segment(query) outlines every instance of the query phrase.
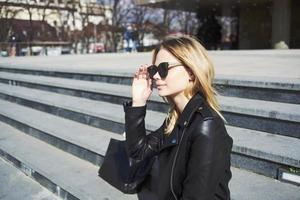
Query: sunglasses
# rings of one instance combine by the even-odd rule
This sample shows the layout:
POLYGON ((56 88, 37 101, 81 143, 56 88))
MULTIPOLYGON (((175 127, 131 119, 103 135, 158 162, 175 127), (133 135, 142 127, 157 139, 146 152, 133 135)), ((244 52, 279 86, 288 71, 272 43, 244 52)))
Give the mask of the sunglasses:
POLYGON ((153 79, 154 75, 158 72, 161 78, 166 78, 168 74, 168 70, 174 67, 178 66, 182 66, 182 64, 180 63, 173 63, 164 62, 160 63, 157 67, 156 65, 152 65, 147 68, 147 70, 151 79, 153 79))

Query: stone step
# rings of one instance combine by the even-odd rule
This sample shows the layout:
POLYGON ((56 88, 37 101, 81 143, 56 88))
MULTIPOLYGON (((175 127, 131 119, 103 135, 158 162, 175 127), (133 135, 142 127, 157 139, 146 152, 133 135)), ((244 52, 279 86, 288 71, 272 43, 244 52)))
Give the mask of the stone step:
POLYGON ((291 187, 276 180, 272 180, 272 179, 243 170, 237 168, 231 167, 232 173, 232 179, 229 183, 229 187, 232 191, 231 192, 231 200, 290 200, 300 200, 300 186, 291 186, 291 187))
POLYGON ((10 85, 15 85, 32 88, 48 91, 64 94, 86 98, 91 99, 117 103, 122 103, 122 100, 128 99, 132 96, 129 96, 131 89, 128 85, 113 84, 109 83, 101 82, 87 81, 64 78, 53 77, 41 76, 29 75, 10 73, 4 72, 0 72, 0 82, 9 84, 10 85), (114 98, 116 96, 119 98, 114 98), (123 99, 120 97, 124 97, 123 99))
MULTIPOLYGON (((23 133, 5 124, 1 123, 0 144, 0 154, 4 159, 8 160, 33 179, 38 182, 63 199, 97 200, 103 200, 126 199, 130 200, 137 199, 135 195, 126 195, 120 192, 98 177, 98 171, 99 167, 76 157, 23 133)), ((99 141, 99 146, 101 145, 101 141, 99 141)))
MULTIPOLYGON (((135 195, 126 195, 121 193, 97 176, 98 167, 90 163, 62 151, 56 148, 21 132, 6 124, 0 122, 0 139, 0 156, 18 168, 30 177, 41 184, 60 197, 64 199, 96 200, 123 199, 137 199, 135 195)), ((231 167, 232 173, 232 178, 229 184, 232 200, 264 199, 265 200, 280 200, 285 199, 292 200, 298 200, 300 195, 299 187, 281 182, 250 172, 236 168, 231 167)))
MULTIPOLYGON (((106 102, 102 101, 98 101, 66 95, 39 90, 35 89, 31 89, 24 87, 16 86, 12 86, 4 84, 0 84, 0 99, 3 99, 29 107, 47 112, 56 115, 66 118, 92 126, 115 132, 122 134, 124 131, 123 123, 124 119, 124 113, 121 105, 106 102)), ((148 129, 153 130, 159 122, 157 119, 148 124, 148 129)), ((155 112, 150 110, 147 115, 157 115, 161 116, 160 119, 162 119, 165 114, 160 112, 155 112)))
MULTIPOLYGON (((269 101, 281 102, 299 104, 300 102, 300 81, 297 79, 292 79, 266 78, 246 76, 238 76, 240 77, 225 75, 218 75, 213 83, 220 94, 226 96, 234 96, 243 98, 258 99, 269 101)), ((133 73, 128 72, 106 71, 108 70, 98 71, 88 71, 88 69, 84 71, 78 69, 74 70, 68 70, 63 68, 59 69, 43 68, 33 68, 29 67, 23 68, 11 67, 0 65, 0 82, 7 82, 12 79, 20 84, 25 84, 21 81, 26 81, 26 78, 32 79, 31 75, 38 75, 52 77, 58 77, 72 79, 91 81, 110 83, 118 84, 131 85, 133 73)))
POLYGON ((226 128, 229 134, 233 139, 233 145, 231 158, 231 162, 233 166, 240 168, 246 169, 256 173, 261 174, 276 179, 280 179, 280 172, 283 168, 288 170, 291 167, 299 171, 300 167, 300 140, 295 138, 287 137, 288 136, 275 135, 268 133, 259 131, 255 131, 226 125, 226 128))
MULTIPOLYGON (((82 112, 96 118, 100 118, 104 122, 108 122, 113 131, 109 132, 107 123, 103 125, 106 130, 96 128, 54 115, 31 108, 9 102, 0 99, 0 120, 9 124, 33 136, 75 155, 92 163, 100 165, 110 137, 124 138, 119 134, 115 134, 115 130, 119 130, 119 133, 124 133, 124 114, 123 107, 119 105, 94 101, 90 103, 84 103, 85 99, 80 99, 79 103, 81 110, 76 110, 76 114, 82 112)), ((300 168, 300 139, 277 135, 230 126, 226 126, 229 134, 233 137, 234 143, 232 154, 232 164, 273 178, 278 178, 278 169, 291 167, 296 168, 300 168)), ((155 131, 161 124, 164 119, 165 114, 153 111, 148 111, 145 119, 147 132, 155 131)), ((67 102, 72 106, 76 105, 64 98, 61 102, 67 102)), ((99 122, 99 128, 103 124, 99 122)), ((55 103, 60 101, 51 101, 55 103)))
MULTIPOLYGON (((89 103, 94 102, 94 101, 75 97, 72 95, 83 97, 90 97, 97 100, 120 104, 125 100, 131 100, 131 95, 130 86, 123 86, 114 84, 102 83, 92 84, 91 82, 83 81, 76 81, 70 80, 65 82, 64 86, 62 86, 62 79, 60 83, 55 83, 55 80, 51 80, 48 84, 54 84, 57 89, 55 90, 61 93, 51 93, 45 91, 0 83, 0 98, 39 109, 48 110, 48 112, 57 113, 62 116, 65 112, 65 117, 75 117, 76 113, 69 111, 61 112, 57 112, 57 108, 53 108, 53 104, 55 104, 61 109, 69 107, 72 105, 77 105, 78 109, 81 109, 83 103, 86 105, 87 109, 91 110, 89 103), (61 87, 68 88, 69 92, 67 92, 61 87), (61 83, 61 86, 56 85, 61 83), (63 93, 68 95, 59 94, 63 93)), ((228 123, 230 125, 277 134, 298 138, 300 138, 300 105, 265 101, 233 97, 217 96, 218 100, 220 103, 222 112, 228 123)), ((147 108, 153 110, 167 112, 168 107, 158 95, 156 89, 154 89, 153 94, 147 104, 147 108)), ((50 91, 53 91, 53 86, 44 86, 50 91)), ((93 122, 96 128, 98 123, 93 122)), ((115 131, 120 132, 120 128, 115 131)), ((83 121, 86 119, 80 119, 83 121)))
POLYGON ((118 134, 89 126, 67 119, 56 116, 30 108, 11 103, 6 101, 0 100, 0 120, 7 123, 28 134, 52 145, 76 156, 82 159, 84 159, 96 165, 100 165, 101 164, 107 148, 110 138, 115 138, 120 140, 125 139, 123 135, 118 134))
POLYGON ((289 79, 273 78, 253 76, 220 75, 214 80, 214 85, 219 94, 225 96, 231 96, 250 99, 255 99, 267 101, 280 102, 287 103, 300 104, 300 79, 289 79))
POLYGON ((63 200, 58 197, 47 189, 41 186, 41 185, 34 181, 14 166, 9 163, 5 160, 0 157, 0 194, 0 199, 3 200, 21 200, 19 199, 26 200, 63 200))

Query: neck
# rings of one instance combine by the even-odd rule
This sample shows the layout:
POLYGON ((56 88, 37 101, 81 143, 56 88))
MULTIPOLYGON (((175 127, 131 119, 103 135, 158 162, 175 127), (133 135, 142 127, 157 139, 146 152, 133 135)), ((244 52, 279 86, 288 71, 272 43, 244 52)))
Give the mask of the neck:
POLYGON ((171 97, 173 102, 174 102, 175 105, 179 112, 182 113, 185 107, 189 100, 188 98, 184 96, 183 92, 179 94, 177 94, 171 97))

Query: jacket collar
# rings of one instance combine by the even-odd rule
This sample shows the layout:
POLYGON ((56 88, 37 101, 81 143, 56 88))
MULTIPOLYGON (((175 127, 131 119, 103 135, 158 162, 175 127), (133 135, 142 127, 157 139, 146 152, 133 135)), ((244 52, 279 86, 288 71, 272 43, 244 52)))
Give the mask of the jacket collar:
POLYGON ((200 91, 198 91, 188 102, 184 108, 184 109, 179 117, 175 126, 172 132, 169 136, 164 135, 163 140, 162 147, 161 145, 161 150, 171 146, 177 145, 179 142, 180 137, 182 129, 189 124, 189 121, 188 121, 192 115, 193 115, 200 105, 202 105, 205 99, 203 93, 200 91), (179 130, 177 127, 177 125, 180 129, 180 132, 179 130))
POLYGON ((188 121, 193 114, 204 101, 204 96, 202 92, 200 91, 198 91, 189 101, 184 108, 184 109, 181 114, 179 118, 178 119, 178 124, 180 128, 184 128, 183 127, 188 125, 189 121, 188 121))

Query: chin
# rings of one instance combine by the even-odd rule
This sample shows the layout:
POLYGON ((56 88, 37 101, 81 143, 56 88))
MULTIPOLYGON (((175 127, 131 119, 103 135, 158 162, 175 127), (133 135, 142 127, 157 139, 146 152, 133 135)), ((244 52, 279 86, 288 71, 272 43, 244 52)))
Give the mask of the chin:
POLYGON ((184 92, 184 90, 180 91, 172 91, 168 90, 170 91, 166 90, 158 90, 158 95, 161 97, 170 97, 172 98, 184 92))
POLYGON ((161 97, 165 97, 174 95, 174 92, 172 92, 165 90, 158 90, 158 95, 161 97))
POLYGON ((161 97, 165 97, 169 95, 168 93, 163 90, 159 90, 157 91, 159 96, 161 97))

